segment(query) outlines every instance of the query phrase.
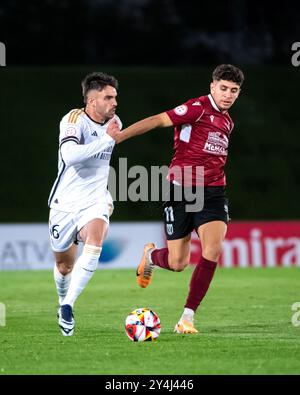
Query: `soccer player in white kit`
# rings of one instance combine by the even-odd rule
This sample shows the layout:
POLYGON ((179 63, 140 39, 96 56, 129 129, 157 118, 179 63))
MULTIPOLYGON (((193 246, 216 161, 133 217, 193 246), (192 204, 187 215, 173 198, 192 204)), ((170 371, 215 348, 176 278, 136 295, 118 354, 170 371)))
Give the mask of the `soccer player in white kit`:
POLYGON ((117 124, 121 129, 122 123, 116 114, 118 81, 112 76, 99 72, 95 72, 86 76, 82 82, 82 86, 85 108, 72 110, 62 118, 60 124, 58 170, 58 174, 50 193, 48 204, 50 208, 49 227, 51 246, 55 256, 54 277, 59 299, 58 322, 63 336, 71 336, 74 331, 75 323, 73 313, 73 306, 77 298, 89 281, 97 268, 104 240, 108 230, 110 216, 113 210, 113 203, 112 198, 107 188, 111 155, 115 144, 114 137, 118 131, 117 124), (82 253, 76 261, 77 241, 82 241, 84 245, 82 253))

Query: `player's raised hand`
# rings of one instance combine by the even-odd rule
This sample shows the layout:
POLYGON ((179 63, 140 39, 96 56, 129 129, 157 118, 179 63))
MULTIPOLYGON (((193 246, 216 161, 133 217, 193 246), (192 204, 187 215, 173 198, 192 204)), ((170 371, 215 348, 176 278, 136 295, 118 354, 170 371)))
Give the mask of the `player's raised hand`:
POLYGON ((106 133, 111 136, 114 140, 118 140, 116 138, 118 134, 119 132, 120 134, 120 129, 119 125, 116 120, 111 120, 113 121, 110 121, 108 126, 107 131, 106 133))

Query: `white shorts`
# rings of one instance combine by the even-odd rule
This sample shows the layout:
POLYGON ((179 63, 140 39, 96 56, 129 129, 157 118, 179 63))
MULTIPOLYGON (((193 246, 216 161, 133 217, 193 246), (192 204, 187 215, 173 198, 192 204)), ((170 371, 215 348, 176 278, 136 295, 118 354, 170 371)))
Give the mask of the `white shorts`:
POLYGON ((49 233, 52 250, 56 252, 63 252, 67 250, 75 243, 82 241, 79 237, 79 233, 83 226, 84 226, 93 219, 102 219, 109 225, 109 218, 113 210, 113 204, 100 203, 81 210, 77 212, 68 212, 58 211, 54 209, 50 209, 49 220, 49 233))

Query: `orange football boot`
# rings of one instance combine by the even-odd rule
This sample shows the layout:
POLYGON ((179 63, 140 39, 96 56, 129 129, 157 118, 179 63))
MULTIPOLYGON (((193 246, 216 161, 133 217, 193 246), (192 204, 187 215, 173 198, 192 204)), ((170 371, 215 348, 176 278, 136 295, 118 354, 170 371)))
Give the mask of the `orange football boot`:
POLYGON ((175 326, 174 332, 182 334, 191 334, 198 333, 198 329, 194 328, 193 322, 185 320, 186 319, 180 319, 180 320, 175 326))
POLYGON ((152 250, 156 248, 156 247, 154 243, 147 243, 144 248, 144 252, 141 260, 136 272, 137 280, 138 285, 143 288, 146 288, 151 282, 154 268, 154 264, 152 262, 150 258, 150 254, 152 250))

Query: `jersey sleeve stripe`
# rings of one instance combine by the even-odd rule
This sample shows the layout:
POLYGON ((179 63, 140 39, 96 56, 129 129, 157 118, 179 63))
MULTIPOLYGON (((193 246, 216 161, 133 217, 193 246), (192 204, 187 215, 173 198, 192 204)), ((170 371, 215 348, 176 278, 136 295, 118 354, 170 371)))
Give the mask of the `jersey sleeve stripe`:
POLYGON ((82 110, 80 109, 76 110, 75 110, 71 112, 69 116, 68 123, 76 123, 77 120, 79 115, 82 113, 82 110))
POLYGON ((75 110, 71 112, 68 120, 69 123, 73 123, 73 121, 79 110, 75 110))
POLYGON ((79 115, 80 115, 80 112, 79 112, 77 113, 73 116, 73 117, 71 122, 69 123, 76 123, 79 115))
POLYGON ((71 112, 68 119, 68 123, 70 123, 71 122, 73 117, 77 112, 79 110, 75 110, 71 111, 71 112))
POLYGON ((70 141, 74 141, 75 143, 79 144, 79 139, 77 137, 73 136, 68 136, 70 137, 66 137, 62 139, 60 143, 60 147, 66 142, 70 141))

